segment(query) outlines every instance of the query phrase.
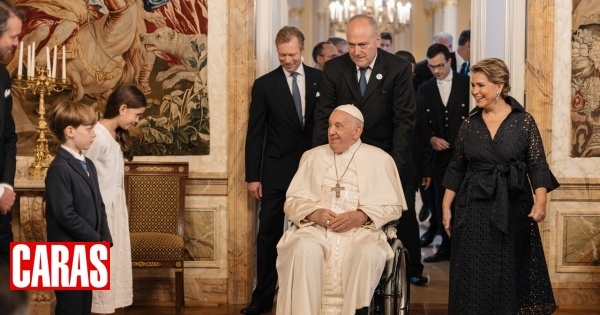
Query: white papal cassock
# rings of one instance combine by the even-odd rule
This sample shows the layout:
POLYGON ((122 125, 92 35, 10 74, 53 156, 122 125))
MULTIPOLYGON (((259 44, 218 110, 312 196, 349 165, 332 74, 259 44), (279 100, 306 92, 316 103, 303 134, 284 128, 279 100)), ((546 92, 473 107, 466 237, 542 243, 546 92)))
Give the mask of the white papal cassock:
POLYGON ((380 149, 357 141, 349 150, 336 156, 337 176, 333 152, 327 144, 306 152, 303 156, 298 169, 287 191, 284 211, 294 225, 284 234, 277 246, 278 253, 277 266, 279 285, 276 315, 300 314, 304 315, 331 314, 353 315, 357 309, 368 306, 387 260, 394 257, 382 228, 387 222, 398 219, 402 211, 407 209, 397 169, 391 156, 380 149), (372 222, 368 224, 343 233, 336 233, 305 218, 319 208, 327 208, 338 213, 360 209, 368 215, 372 222), (343 189, 338 198, 332 190, 338 179, 343 189))

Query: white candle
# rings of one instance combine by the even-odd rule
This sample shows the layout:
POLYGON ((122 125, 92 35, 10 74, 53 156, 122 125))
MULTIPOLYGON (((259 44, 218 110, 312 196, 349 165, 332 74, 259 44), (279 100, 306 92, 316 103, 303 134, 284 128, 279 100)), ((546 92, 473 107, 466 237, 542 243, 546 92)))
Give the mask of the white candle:
POLYGON ((31 45, 28 45, 27 48, 28 53, 27 54, 27 76, 31 76, 31 45))
POLYGON ((21 76, 22 76, 23 52, 23 47, 24 45, 22 40, 20 43, 19 59, 18 68, 18 75, 21 76))
POLYGON ((36 55, 35 42, 33 42, 32 45, 32 76, 35 76, 36 71, 35 66, 36 68, 36 55))
POLYGON ((66 79, 66 50, 64 44, 62 47, 62 77, 60 78, 66 79))
POLYGON ((47 76, 51 76, 51 63, 50 54, 50 50, 48 46, 46 46, 46 60, 47 76))
POLYGON ((52 69, 52 73, 51 77, 53 78, 56 78, 56 73, 57 55, 57 47, 56 45, 54 46, 53 55, 52 69))

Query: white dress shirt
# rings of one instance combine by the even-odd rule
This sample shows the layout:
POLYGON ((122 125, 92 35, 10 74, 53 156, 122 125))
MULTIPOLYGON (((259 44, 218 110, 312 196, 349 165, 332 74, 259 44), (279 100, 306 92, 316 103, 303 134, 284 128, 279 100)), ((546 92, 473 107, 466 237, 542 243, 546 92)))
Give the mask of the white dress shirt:
MULTIPOLYGON (((365 72, 365 76, 367 84, 368 84, 373 68, 377 57, 377 54, 371 63, 368 67, 367 71, 365 72)), ((360 79, 360 67, 356 66, 357 74, 357 83, 360 79)))
POLYGON ((447 104, 451 90, 452 86, 453 71, 449 71, 451 72, 443 79, 436 79, 438 85, 438 89, 444 106, 447 106, 447 104))
MULTIPOLYGON (((303 125, 305 122, 305 93, 306 89, 305 84, 306 84, 305 75, 303 64, 299 64, 301 65, 294 71, 298 73, 296 77, 297 82, 300 93, 301 99, 302 115, 302 119, 303 125)), ((288 72, 284 69, 283 69, 290 91, 291 95, 293 95, 292 85, 293 81, 293 77, 292 77, 290 72, 288 72)))

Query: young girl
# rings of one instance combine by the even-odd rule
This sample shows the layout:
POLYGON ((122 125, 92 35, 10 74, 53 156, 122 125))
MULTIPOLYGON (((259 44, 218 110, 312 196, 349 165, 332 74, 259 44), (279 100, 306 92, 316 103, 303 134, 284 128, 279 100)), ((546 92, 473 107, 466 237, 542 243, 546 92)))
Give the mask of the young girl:
POLYGON ((109 228, 112 234, 114 244, 111 249, 110 264, 110 279, 111 289, 107 291, 93 291, 93 299, 92 312, 105 314, 114 313, 116 309, 131 305, 133 300, 130 237, 128 221, 128 214, 123 183, 124 175, 124 159, 133 160, 132 145, 128 130, 131 125, 138 122, 140 115, 145 111, 147 104, 145 96, 135 85, 125 84, 116 88, 108 98, 103 118, 93 127, 97 138, 86 153, 87 157, 93 161, 97 167, 101 194, 106 210, 109 228))

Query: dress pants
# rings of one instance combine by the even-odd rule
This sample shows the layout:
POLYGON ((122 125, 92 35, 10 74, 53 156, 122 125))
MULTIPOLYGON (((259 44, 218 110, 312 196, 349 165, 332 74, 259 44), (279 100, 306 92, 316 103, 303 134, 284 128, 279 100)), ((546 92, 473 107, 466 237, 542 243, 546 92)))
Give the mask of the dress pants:
POLYGON ((408 251, 410 259, 410 272, 411 276, 421 276, 424 268, 423 264, 421 262, 421 253, 419 227, 416 214, 415 205, 415 195, 414 178, 405 178, 401 176, 401 181, 405 198, 409 210, 403 212, 397 225, 397 235, 403 245, 408 251))
POLYGON ((12 228, 11 227, 12 214, 10 211, 4 215, 0 215, 0 265, 9 265, 10 261, 10 244, 13 240, 12 228))
POLYGON ((55 315, 87 315, 91 314, 92 300, 92 290, 70 290, 55 290, 56 300, 55 315))
POLYGON ((268 307, 273 305, 274 296, 278 278, 277 274, 276 265, 277 251, 276 246, 280 239, 283 233, 284 221, 285 215, 283 209, 285 201, 286 190, 267 188, 263 186, 263 196, 260 203, 258 230, 256 243, 257 257, 257 282, 252 297, 252 303, 257 303, 263 306, 268 307))

